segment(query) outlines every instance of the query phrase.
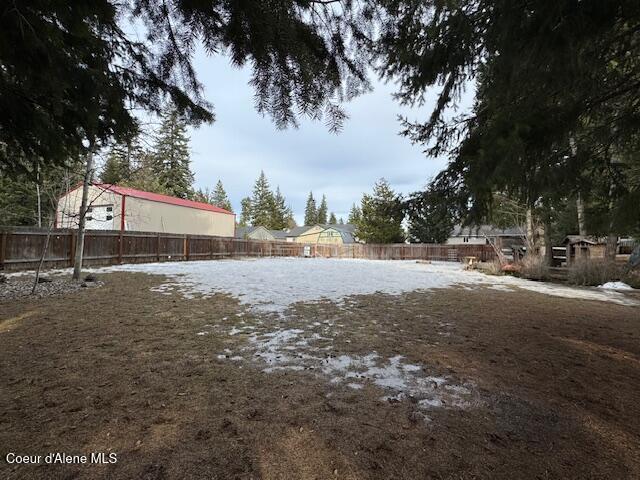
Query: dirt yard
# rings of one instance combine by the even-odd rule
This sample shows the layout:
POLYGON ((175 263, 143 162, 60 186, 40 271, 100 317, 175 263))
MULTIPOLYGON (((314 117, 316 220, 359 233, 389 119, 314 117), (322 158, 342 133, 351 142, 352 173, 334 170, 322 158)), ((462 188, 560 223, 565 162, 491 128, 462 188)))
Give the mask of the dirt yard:
POLYGON ((553 296, 516 287, 510 292, 479 284, 471 288, 462 285, 393 294, 375 293, 348 296, 344 301, 322 300, 296 302, 280 312, 254 308, 227 293, 192 294, 190 298, 167 286, 167 277, 134 272, 98 273, 103 286, 51 297, 0 301, 0 479, 13 479, 363 479, 640 479, 640 308, 608 302, 553 296), (116 453, 116 464, 9 464, 6 454, 45 455, 50 452, 89 456, 93 452, 116 453))

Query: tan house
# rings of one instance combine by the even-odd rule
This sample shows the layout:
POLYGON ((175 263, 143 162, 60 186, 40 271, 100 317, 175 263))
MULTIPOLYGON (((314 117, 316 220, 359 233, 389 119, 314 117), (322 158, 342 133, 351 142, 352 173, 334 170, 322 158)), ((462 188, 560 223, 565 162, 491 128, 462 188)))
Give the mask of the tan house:
POLYGON ((286 234, 286 240, 290 242, 313 244, 348 244, 357 243, 353 233, 355 229, 354 225, 344 224, 342 225, 319 225, 296 227, 290 230, 286 234))
POLYGON ((270 230, 263 226, 238 226, 236 229, 235 238, 257 240, 280 241, 285 241, 286 232, 279 230, 270 230))
MULTIPOLYGON (((233 237, 235 233, 235 214, 213 205, 135 189, 108 184, 94 184, 89 187, 88 208, 86 219, 86 228, 92 230, 111 230, 155 232, 233 237)), ((57 203, 56 226, 60 228, 78 228, 78 223, 83 187, 79 185, 62 196, 57 203)))

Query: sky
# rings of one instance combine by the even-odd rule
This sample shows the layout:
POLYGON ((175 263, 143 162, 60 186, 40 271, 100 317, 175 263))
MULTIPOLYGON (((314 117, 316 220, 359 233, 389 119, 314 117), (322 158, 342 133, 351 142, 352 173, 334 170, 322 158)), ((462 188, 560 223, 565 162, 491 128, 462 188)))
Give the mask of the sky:
POLYGON ((203 52, 197 52, 194 63, 199 79, 204 86, 204 97, 213 104, 216 116, 215 123, 191 130, 191 157, 196 188, 213 187, 220 178, 236 211, 240 213, 240 200, 250 195, 255 181, 263 169, 273 189, 278 185, 294 213, 297 224, 302 224, 307 196, 311 190, 318 203, 324 193, 327 198, 329 210, 346 221, 352 203, 359 203, 363 193, 370 192, 376 180, 385 177, 397 192, 405 194, 421 188, 447 164, 444 159, 427 158, 419 145, 412 145, 409 139, 399 135, 400 127, 397 117, 401 113, 412 119, 427 119, 436 96, 434 91, 423 108, 410 110, 402 107, 392 99, 393 85, 374 81, 374 91, 359 97, 345 105, 349 118, 339 134, 330 133, 323 123, 303 120, 298 129, 278 130, 270 118, 259 115, 254 108, 252 88, 248 85, 250 70, 233 67, 224 56, 209 57, 203 52))

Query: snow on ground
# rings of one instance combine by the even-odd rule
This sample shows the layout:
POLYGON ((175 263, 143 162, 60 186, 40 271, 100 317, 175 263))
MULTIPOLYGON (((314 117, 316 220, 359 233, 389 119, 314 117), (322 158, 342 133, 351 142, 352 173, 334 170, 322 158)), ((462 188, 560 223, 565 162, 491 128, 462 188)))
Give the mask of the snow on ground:
POLYGON ((323 300, 339 301, 351 295, 376 293, 399 294, 406 292, 463 285, 467 287, 483 286, 508 292, 516 287, 554 296, 614 302, 625 305, 639 305, 640 303, 615 290, 575 287, 532 281, 506 276, 490 276, 474 271, 464 271, 460 263, 435 262, 431 264, 419 264, 412 261, 387 261, 344 259, 265 258, 254 260, 234 260, 133 264, 108 267, 95 270, 96 272, 129 271, 168 275, 171 280, 156 290, 164 294, 176 289, 188 297, 196 294, 209 295, 223 291, 239 298, 242 303, 258 311, 282 312, 293 303, 323 300))
MULTIPOLYGON (((333 321, 311 322, 296 328, 287 328, 287 308, 297 302, 312 302, 324 299, 341 302, 351 295, 382 293, 391 294, 459 286, 467 290, 484 287, 507 292, 523 289, 554 296, 612 302, 627 305, 640 305, 638 301, 610 288, 579 288, 520 279, 508 276, 490 276, 474 271, 465 271, 459 263, 419 264, 413 261, 382 261, 347 259, 267 258, 247 260, 230 260, 120 265, 90 270, 99 273, 118 271, 140 272, 167 276, 168 280, 154 290, 166 295, 176 290, 188 298, 198 295, 208 296, 220 292, 233 295, 260 316, 250 324, 243 313, 237 313, 238 321, 231 328, 208 324, 195 335, 204 338, 215 330, 216 334, 245 339, 238 351, 224 350, 216 358, 240 363, 252 362, 268 373, 284 371, 303 371, 324 377, 331 384, 359 390, 368 385, 374 385, 384 391, 384 401, 399 401, 410 396, 419 408, 426 410, 434 408, 465 408, 480 403, 479 395, 473 383, 430 373, 428 366, 406 363, 401 355, 385 358, 374 352, 359 356, 339 354, 333 350, 333 339, 345 333, 333 321)), ((440 335, 450 335, 443 323, 440 335)))
POLYGON ((633 290, 633 288, 627 284, 623 282, 619 281, 614 281, 616 282, 608 282, 598 286, 597 288, 603 289, 618 290, 633 290))
POLYGON ((321 340, 331 340, 332 336, 345 334, 335 330, 326 324, 323 335, 311 331, 315 325, 310 325, 309 331, 299 328, 280 328, 264 333, 252 333, 248 338, 247 345, 237 355, 227 348, 217 359, 237 361, 247 360, 257 362, 266 374, 283 371, 303 371, 325 377, 333 386, 341 384, 358 391, 368 384, 376 385, 386 393, 380 400, 387 401, 400 401, 410 396, 421 410, 436 408, 467 408, 481 403, 474 384, 469 382, 460 383, 447 376, 427 375, 427 368, 421 365, 406 363, 403 356, 399 355, 385 359, 375 352, 365 355, 335 355, 332 351, 332 346, 321 347, 315 343, 321 340))

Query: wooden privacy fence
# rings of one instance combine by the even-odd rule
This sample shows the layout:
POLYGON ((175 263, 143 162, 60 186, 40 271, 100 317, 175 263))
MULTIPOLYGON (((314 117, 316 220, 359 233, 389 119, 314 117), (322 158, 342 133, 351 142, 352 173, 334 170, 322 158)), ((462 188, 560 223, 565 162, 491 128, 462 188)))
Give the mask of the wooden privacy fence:
MULTIPOLYGON (((466 256, 474 256, 483 261, 491 260, 496 256, 492 248, 484 245, 441 245, 419 244, 365 245, 310 245, 280 241, 262 241, 210 236, 172 234, 165 233, 106 231, 90 230, 86 232, 84 248, 84 265, 89 266, 166 261, 183 261, 242 257, 313 256, 332 258, 354 258, 388 260, 420 259, 424 260, 459 261, 466 256)), ((37 267, 48 232, 44 228, 0 228, 0 269, 9 270, 31 269, 37 267)), ((46 268, 59 268, 72 266, 75 253, 77 230, 55 229, 51 235, 45 262, 46 268)))

